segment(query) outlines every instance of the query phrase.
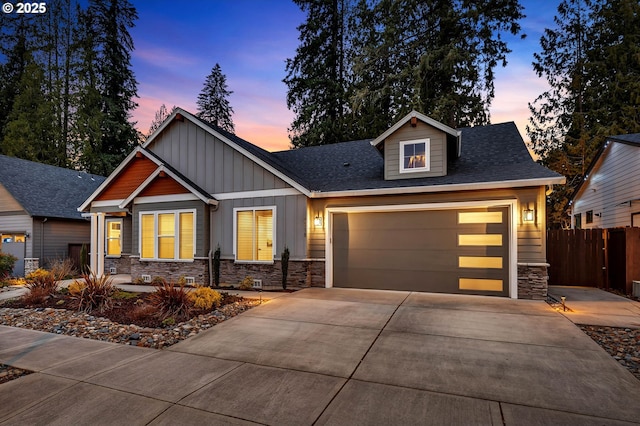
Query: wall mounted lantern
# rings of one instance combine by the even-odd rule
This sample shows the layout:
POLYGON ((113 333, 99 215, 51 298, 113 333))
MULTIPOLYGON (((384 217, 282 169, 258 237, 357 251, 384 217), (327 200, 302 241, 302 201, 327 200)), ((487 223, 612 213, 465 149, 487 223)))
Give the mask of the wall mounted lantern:
POLYGON ((313 222, 315 227, 322 227, 323 223, 323 219, 321 215, 316 215, 313 222))
POLYGON ((523 221, 526 222, 533 222, 534 220, 535 213, 533 209, 528 207, 523 210, 523 221))

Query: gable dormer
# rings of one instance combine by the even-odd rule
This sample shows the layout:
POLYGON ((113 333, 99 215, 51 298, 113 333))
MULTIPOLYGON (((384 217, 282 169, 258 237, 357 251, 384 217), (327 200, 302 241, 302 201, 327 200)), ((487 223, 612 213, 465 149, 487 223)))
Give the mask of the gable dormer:
POLYGON ((404 179, 445 176, 447 172, 447 162, 460 156, 461 133, 454 129, 413 110, 377 138, 371 142, 382 154, 384 158, 384 180, 404 179))

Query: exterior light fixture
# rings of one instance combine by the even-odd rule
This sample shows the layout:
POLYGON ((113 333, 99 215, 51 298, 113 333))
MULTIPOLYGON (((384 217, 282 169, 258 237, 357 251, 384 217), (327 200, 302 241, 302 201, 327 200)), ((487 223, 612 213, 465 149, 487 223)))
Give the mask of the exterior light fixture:
POLYGON ((566 311, 566 306, 565 301, 566 303, 566 298, 565 296, 561 296, 561 300, 563 309, 563 311, 566 311))
POLYGON ((323 223, 323 219, 321 215, 316 215, 313 222, 315 227, 322 227, 323 223))
POLYGON ((533 222, 534 220, 534 210, 530 208, 525 208, 523 211, 523 221, 526 222, 533 222))

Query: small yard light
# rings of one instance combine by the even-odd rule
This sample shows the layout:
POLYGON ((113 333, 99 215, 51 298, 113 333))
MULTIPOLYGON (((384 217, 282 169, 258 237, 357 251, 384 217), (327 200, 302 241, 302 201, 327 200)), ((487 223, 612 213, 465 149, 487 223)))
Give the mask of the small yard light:
POLYGON ((563 311, 566 311, 566 307, 565 303, 566 299, 566 296, 561 296, 562 305, 563 307, 563 311))
POLYGON ((523 221, 526 222, 533 222, 534 220, 534 210, 530 208, 527 208, 523 210, 523 221))
POLYGON ((323 219, 321 215, 316 215, 314 219, 314 226, 317 227, 322 227, 323 223, 323 219))

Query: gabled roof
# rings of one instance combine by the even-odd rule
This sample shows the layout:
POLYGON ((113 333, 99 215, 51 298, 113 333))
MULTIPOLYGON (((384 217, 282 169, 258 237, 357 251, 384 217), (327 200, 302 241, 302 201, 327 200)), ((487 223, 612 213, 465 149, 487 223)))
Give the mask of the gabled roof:
POLYGON ((598 151, 586 171, 584 177, 576 188, 569 200, 569 204, 572 204, 575 199, 580 194, 593 170, 600 166, 605 157, 605 152, 608 151, 608 147, 614 142, 621 143, 632 146, 640 147, 640 133, 633 134, 617 135, 608 137, 602 146, 598 151))
POLYGON ((370 142, 373 146, 377 146, 381 143, 388 137, 413 118, 417 119, 450 135, 455 137, 459 137, 461 132, 448 126, 429 117, 414 110, 401 119, 379 136, 370 142))
POLYGON ((77 210, 78 206, 104 181, 105 177, 11 157, 0 155, 0 182, 21 205, 28 214, 33 217, 42 217, 72 219, 82 219, 81 215, 77 210))
POLYGON ((162 159, 156 154, 141 146, 137 146, 111 174, 84 202, 77 210, 84 211, 88 209, 91 204, 118 176, 131 162, 138 155, 143 155, 155 163, 157 167, 153 173, 149 176, 125 199, 120 201, 119 208, 125 208, 139 194, 162 172, 164 172, 190 192, 204 202, 213 205, 217 205, 217 201, 213 197, 190 180, 162 159))
POLYGON ((144 143, 143 147, 148 147, 161 132, 174 120, 188 119, 189 120, 228 145, 250 159, 266 169, 304 194, 308 195, 307 184, 304 174, 301 175, 289 169, 276 157, 269 152, 243 139, 212 124, 180 108, 176 108, 174 111, 163 123, 144 143))
POLYGON ((382 194, 513 187, 564 183, 565 178, 533 161, 518 130, 513 122, 499 124, 458 129, 464 141, 462 156, 449 164, 447 176, 390 180, 384 180, 384 160, 374 145, 373 141, 366 140, 311 147, 273 153, 288 168, 298 173, 304 173, 308 181, 313 196, 351 195, 382 194))

